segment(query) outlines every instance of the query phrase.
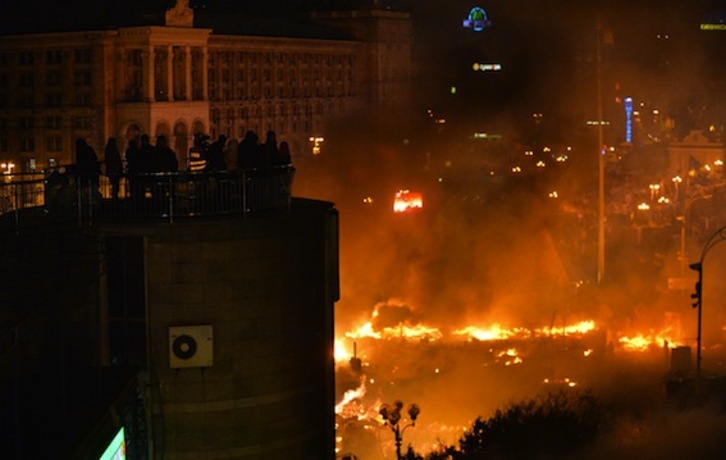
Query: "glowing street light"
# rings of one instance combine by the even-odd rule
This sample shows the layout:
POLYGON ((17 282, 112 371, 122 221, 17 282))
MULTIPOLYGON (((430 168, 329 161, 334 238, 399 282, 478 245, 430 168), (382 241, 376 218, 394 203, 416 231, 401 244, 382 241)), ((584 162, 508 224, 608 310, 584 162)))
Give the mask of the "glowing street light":
POLYGON ((323 141, 324 143, 324 137, 312 136, 309 139, 312 145, 312 151, 313 155, 319 155, 321 152, 321 148, 323 141))
POLYGON ((649 185, 650 193, 650 197, 651 201, 654 199, 655 195, 660 193, 660 188, 661 188, 659 184, 651 184, 649 185))
POLYGON ((0 168, 2 169, 2 173, 10 175, 15 167, 16 165, 12 162, 4 162, 0 164, 0 168))
POLYGON ((411 422, 401 427, 402 418, 401 411, 403 408, 403 403, 400 401, 395 401, 393 405, 385 404, 382 405, 379 412, 383 419, 385 424, 390 427, 394 434, 395 439, 397 460, 403 460, 404 458, 401 452, 401 447, 403 436, 403 434, 407 428, 415 426, 415 422, 420 412, 420 407, 416 404, 411 404, 407 411, 410 421, 411 422))

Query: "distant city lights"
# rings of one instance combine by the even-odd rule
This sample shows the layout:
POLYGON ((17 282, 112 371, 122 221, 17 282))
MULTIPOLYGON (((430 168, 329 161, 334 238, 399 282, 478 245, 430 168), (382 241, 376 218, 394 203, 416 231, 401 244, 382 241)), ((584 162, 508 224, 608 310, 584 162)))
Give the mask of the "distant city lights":
POLYGON ((490 71, 501 71, 502 69, 502 65, 498 63, 487 63, 489 64, 475 62, 472 66, 473 71, 481 71, 485 72, 490 71))
POLYGON ((701 30, 710 31, 720 30, 721 31, 726 31, 726 24, 701 24, 700 27, 701 30))
POLYGON ((472 139, 492 140, 496 139, 500 139, 503 137, 499 134, 493 134, 481 132, 477 132, 472 135, 472 139))

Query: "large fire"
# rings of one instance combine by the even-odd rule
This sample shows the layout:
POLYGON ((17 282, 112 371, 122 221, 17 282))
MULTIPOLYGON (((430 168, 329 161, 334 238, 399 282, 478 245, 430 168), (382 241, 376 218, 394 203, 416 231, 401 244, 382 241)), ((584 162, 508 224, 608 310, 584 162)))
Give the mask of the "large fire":
MULTIPOLYGON (((496 380, 514 379, 523 386, 523 379, 531 379, 530 387, 572 389, 587 384, 583 368, 591 369, 600 365, 604 356, 616 354, 637 357, 651 356, 662 360, 662 352, 684 345, 678 334, 679 326, 672 317, 665 318, 673 322, 662 327, 637 330, 631 327, 618 330, 616 326, 590 318, 574 318, 566 324, 519 325, 493 321, 446 327, 431 324, 414 314, 402 314, 409 307, 396 304, 378 304, 369 319, 361 321, 356 327, 339 334, 335 343, 335 359, 340 371, 352 375, 347 389, 339 388, 339 399, 335 409, 339 421, 338 432, 341 450, 352 422, 384 443, 389 435, 377 412, 383 401, 395 398, 404 398, 413 391, 422 392, 414 384, 424 387, 441 385, 456 372, 454 360, 467 361, 473 382, 481 378, 474 376, 482 374, 496 380)), ((418 449, 433 448, 440 442, 454 442, 471 420, 439 420, 432 414, 431 425, 427 428, 425 422, 416 424, 418 449)), ((427 408, 433 411, 430 402, 422 405, 421 420, 426 420, 427 408)), ((447 400, 453 397, 445 391, 439 397, 447 400)))

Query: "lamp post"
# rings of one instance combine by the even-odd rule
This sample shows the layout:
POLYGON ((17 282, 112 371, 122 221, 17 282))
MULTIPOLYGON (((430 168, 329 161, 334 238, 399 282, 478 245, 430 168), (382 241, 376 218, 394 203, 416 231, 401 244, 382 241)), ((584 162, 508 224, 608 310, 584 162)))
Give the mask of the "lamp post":
POLYGON ((698 273, 698 280, 695 286, 695 291, 691 296, 694 301, 692 305, 698 309, 697 318, 697 350, 696 367, 697 389, 700 393, 701 373, 702 322, 703 264, 706 255, 715 245, 722 241, 726 240, 726 226, 718 229, 708 240, 704 246, 698 262, 690 264, 688 267, 698 273))
POLYGON ((683 214, 676 219, 681 222, 680 237, 680 244, 681 268, 680 277, 685 278, 685 270, 686 262, 688 258, 686 248, 687 225, 689 224, 690 210, 693 204, 698 201, 712 198, 712 194, 708 194, 704 195, 698 195, 687 200, 683 209, 683 214))
POLYGON ((411 404, 409 407, 407 412, 411 422, 401 427, 401 411, 403 408, 403 403, 400 401, 395 401, 393 405, 385 404, 382 405, 379 411, 386 425, 390 427, 394 434, 395 439, 397 460, 403 460, 404 458, 401 452, 401 446, 404 432, 408 427, 415 426, 415 422, 420 412, 420 407, 416 404, 411 404))

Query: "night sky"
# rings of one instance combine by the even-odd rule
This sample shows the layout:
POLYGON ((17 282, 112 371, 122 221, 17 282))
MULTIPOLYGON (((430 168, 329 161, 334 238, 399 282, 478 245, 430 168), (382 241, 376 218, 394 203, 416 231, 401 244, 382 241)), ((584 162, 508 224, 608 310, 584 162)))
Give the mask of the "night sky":
MULTIPOLYGON (((640 75, 657 72, 666 52, 673 65, 718 75, 722 73, 724 64, 718 64, 724 33, 704 33, 699 30, 700 20, 724 7, 723 0, 596 0, 587 2, 526 0, 452 0, 190 0, 190 4, 199 8, 198 24, 216 29, 218 33, 245 33, 257 35, 301 36, 293 33, 292 20, 299 25, 307 22, 307 12, 315 9, 344 8, 367 3, 407 8, 412 14, 414 33, 414 82, 427 84, 414 90, 435 105, 437 97, 444 98, 449 87, 457 85, 465 92, 467 83, 477 88, 476 98, 486 100, 492 111, 520 110, 525 113, 537 105, 558 106, 559 95, 550 89, 554 86, 570 86, 568 80, 576 72, 574 66, 592 59, 595 26, 598 17, 613 33, 617 54, 614 60, 621 68, 640 75), (476 61, 503 63, 505 71, 498 77, 490 78, 485 87, 472 80, 471 64, 476 61), (488 13, 493 26, 478 33, 462 28, 461 24, 471 7, 481 5, 488 13), (668 34, 674 39, 665 46, 653 39, 659 34, 668 34), (254 28, 254 17, 266 17, 263 27, 254 28), (685 65, 678 60, 689 58, 685 65)), ((29 0, 18 2, 0 0, 5 6, 0 17, 0 33, 99 29, 148 24, 163 24, 163 11, 174 4, 174 0, 65 0, 29 0)), ((634 78, 633 86, 642 82, 634 78)))

